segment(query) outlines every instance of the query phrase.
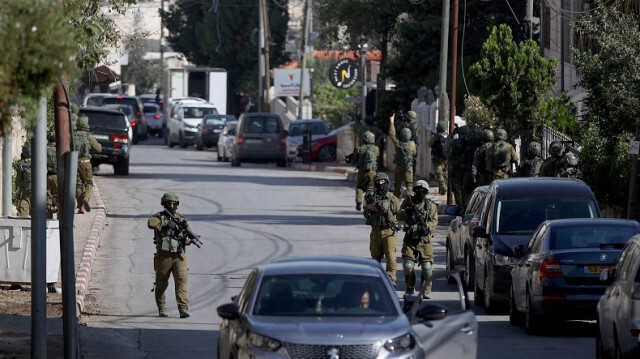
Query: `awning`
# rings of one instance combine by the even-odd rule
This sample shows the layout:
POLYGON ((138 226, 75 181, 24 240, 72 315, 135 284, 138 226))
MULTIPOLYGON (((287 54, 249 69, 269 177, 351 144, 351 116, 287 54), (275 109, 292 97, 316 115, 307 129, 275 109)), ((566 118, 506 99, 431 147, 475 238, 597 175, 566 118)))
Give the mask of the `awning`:
POLYGON ((108 84, 120 80, 119 75, 105 65, 97 66, 93 71, 94 77, 98 84, 108 84))

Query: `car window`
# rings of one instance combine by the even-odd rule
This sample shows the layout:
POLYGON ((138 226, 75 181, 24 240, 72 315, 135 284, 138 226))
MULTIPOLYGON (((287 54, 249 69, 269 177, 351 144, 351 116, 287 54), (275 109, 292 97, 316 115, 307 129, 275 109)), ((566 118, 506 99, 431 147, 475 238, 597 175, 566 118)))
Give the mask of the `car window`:
POLYGON ((245 284, 238 296, 238 305, 239 311, 245 313, 253 291, 254 286, 255 288, 255 283, 257 275, 257 270, 253 270, 249 275, 245 284))
POLYGON ((633 227, 593 226, 583 225, 579 227, 567 228, 558 228, 553 230, 551 234, 552 240, 550 244, 551 249, 586 248, 601 248, 605 247, 622 248, 627 241, 637 232, 633 227))
POLYGON ((154 104, 145 104, 143 110, 144 113, 152 113, 159 112, 159 106, 154 104))
POLYGON ((302 124, 291 124, 289 128, 289 136, 302 136, 303 134, 303 129, 301 125, 302 124))
POLYGON ((122 129, 127 127, 126 118, 125 120, 124 115, 119 115, 106 113, 96 112, 81 112, 81 115, 86 115, 89 120, 89 125, 91 129, 107 128, 118 129, 122 129))
POLYGON ((271 276, 265 276, 260 284, 253 311, 254 315, 279 316, 381 316, 398 315, 389 293, 384 284, 384 279, 379 277, 336 274, 292 274, 294 275, 271 276))
POLYGON ((225 125, 226 121, 224 119, 218 118, 208 118, 204 120, 206 125, 208 125, 219 126, 220 128, 225 125))
POLYGON ((539 224, 545 220, 559 219, 564 218, 593 218, 597 217, 597 207, 594 201, 589 199, 575 198, 542 198, 529 198, 507 199, 498 201, 495 212, 496 216, 495 221, 495 232, 499 234, 531 234, 539 224))
POLYGON ((527 246, 526 253, 536 253, 540 251, 542 246, 543 240, 545 234, 547 229, 547 225, 541 225, 532 236, 532 237, 527 246))
POLYGON ((470 199, 466 209, 465 214, 469 214, 474 213, 476 208, 477 208, 478 197, 478 192, 473 192, 470 199))
POLYGON ((280 125, 278 119, 274 117, 250 117, 247 119, 247 123, 245 131, 246 133, 257 134, 275 134, 280 133, 280 125))
POLYGON ((215 108, 207 107, 183 107, 183 114, 184 118, 202 118, 206 115, 212 114, 216 114, 218 113, 216 109, 215 108))
POLYGON ((126 104, 130 106, 135 110, 133 111, 137 111, 141 110, 137 101, 135 98, 131 98, 111 97, 107 97, 103 99, 103 104, 126 104))

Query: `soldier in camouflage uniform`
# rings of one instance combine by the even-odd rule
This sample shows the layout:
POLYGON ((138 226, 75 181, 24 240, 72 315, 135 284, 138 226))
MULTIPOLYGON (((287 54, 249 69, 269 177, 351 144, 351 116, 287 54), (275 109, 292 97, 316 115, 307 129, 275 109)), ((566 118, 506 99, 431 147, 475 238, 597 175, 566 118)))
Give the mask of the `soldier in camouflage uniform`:
POLYGON ((78 167, 76 193, 77 206, 79 214, 92 210, 89 203, 93 189, 91 157, 91 152, 98 152, 102 151, 102 147, 95 137, 88 132, 90 130, 87 116, 81 116, 77 121, 76 140, 78 151, 78 167))
POLYGON ((521 171, 523 177, 536 177, 539 175, 540 171, 543 161, 541 158, 541 147, 540 143, 533 141, 528 144, 527 151, 527 158, 522 166, 521 171))
POLYGON ((375 138, 374 134, 367 131, 362 135, 362 145, 354 151, 351 161, 355 166, 358 171, 357 173, 356 196, 356 210, 362 210, 362 204, 364 200, 364 193, 371 191, 374 186, 373 180, 377 169, 377 158, 379 154, 379 148, 374 144, 375 138))
POLYGON ((486 153, 489 148, 493 145, 494 139, 494 135, 493 131, 489 130, 484 130, 482 134, 482 140, 483 144, 476 148, 474 155, 472 166, 472 178, 477 186, 489 185, 491 182, 491 172, 487 169, 486 164, 486 153))
POLYGON ((171 219, 171 215, 178 221, 188 227, 186 220, 177 210, 179 199, 175 192, 166 192, 161 199, 161 204, 165 210, 155 213, 148 221, 148 227, 154 231, 154 243, 156 247, 156 252, 154 256, 155 284, 155 298, 160 317, 167 317, 166 310, 165 292, 169 283, 169 278, 173 273, 176 299, 181 319, 190 317, 188 312, 189 306, 187 277, 188 269, 188 264, 185 246, 191 244, 191 239, 187 236, 186 231, 171 219))
POLYGON ((495 134, 496 141, 494 143, 486 152, 486 167, 491 171, 492 180, 508 178, 511 176, 511 164, 513 163, 517 164, 519 160, 516 152, 512 145, 506 142, 507 134, 504 129, 498 129, 495 134))
POLYGON ((429 147, 431 147, 431 158, 438 183, 439 189, 439 194, 443 195, 447 193, 448 163, 449 151, 447 137, 448 121, 439 121, 437 125, 437 133, 429 136, 429 147))
POLYGON ((18 162, 16 167, 16 185, 18 190, 17 205, 17 217, 29 217, 31 214, 31 189, 32 175, 31 152, 31 142, 27 140, 22 149, 21 158, 18 162))
POLYGON ((539 176, 542 177, 558 177, 559 174, 562 167, 562 159, 564 152, 564 147, 562 143, 558 141, 553 141, 549 146, 549 152, 550 156, 545 159, 541 166, 539 176))
POLYGON ((55 134, 52 128, 48 133, 47 156, 47 219, 53 219, 54 215, 58 210, 58 187, 57 164, 57 158, 55 134))
POLYGON ((582 174, 578 167, 578 158, 575 154, 571 152, 567 152, 562 159, 562 169, 560 170, 559 177, 578 179, 582 180, 582 174))
POLYGON ((396 271, 397 267, 396 256, 397 236, 395 228, 397 224, 396 214, 399 210, 401 201, 388 190, 390 182, 386 174, 381 172, 375 175, 374 180, 374 190, 368 193, 365 197, 366 204, 363 213, 367 224, 371 226, 370 239, 370 253, 372 258, 379 262, 386 256, 386 271, 395 287, 396 279, 396 271), (378 210, 375 204, 378 201, 388 214, 391 223, 388 222, 382 212, 378 210))
POLYGON ((428 299, 431 292, 431 286, 432 270, 434 259, 432 240, 438 221, 437 205, 425 196, 429 193, 429 187, 427 182, 423 180, 417 180, 414 186, 414 195, 406 198, 402 203, 399 211, 397 215, 398 220, 405 221, 405 234, 402 249, 403 270, 405 278, 406 288, 405 294, 413 295, 416 282, 416 276, 414 270, 415 264, 419 262, 421 269, 421 291, 424 299, 428 299))
POLYGON ((399 141, 396 135, 394 122, 395 114, 390 117, 389 135, 395 147, 394 164, 395 162, 396 168, 394 178, 394 195, 399 198, 401 197, 401 191, 402 183, 405 183, 407 194, 409 196, 413 194, 412 189, 413 185, 414 167, 414 160, 417 155, 417 150, 416 145, 411 139, 411 130, 407 128, 403 128, 400 133, 400 139, 399 141))

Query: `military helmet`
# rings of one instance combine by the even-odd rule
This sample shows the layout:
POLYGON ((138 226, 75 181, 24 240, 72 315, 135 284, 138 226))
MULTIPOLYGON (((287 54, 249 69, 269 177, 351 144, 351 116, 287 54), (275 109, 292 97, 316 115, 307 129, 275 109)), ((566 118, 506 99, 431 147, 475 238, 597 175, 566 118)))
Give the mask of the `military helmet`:
POLYGON ((557 158, 561 157, 564 151, 563 144, 559 141, 553 141, 549 146, 549 151, 550 155, 557 158))
POLYGON ((88 117, 83 115, 79 117, 76 125, 77 129, 83 131, 89 131, 89 124, 88 117))
POLYGON ((538 156, 540 156, 541 152, 541 147, 540 143, 533 141, 529 143, 527 149, 527 153, 532 153, 538 156))
POLYGON ((448 130, 448 122, 446 121, 438 121, 436 130, 440 133, 449 131, 448 130))
POLYGON ((427 193, 429 191, 429 187, 428 183, 424 180, 419 180, 417 181, 416 181, 413 188, 414 188, 414 192, 417 188, 422 188, 426 190, 427 193))
POLYGON ((499 141, 503 141, 507 139, 507 134, 505 130, 503 129, 498 129, 495 134, 495 139, 499 141))
POLYGON ((388 183, 390 182, 389 178, 387 174, 383 172, 378 172, 374 177, 374 183, 376 183, 381 180, 386 180, 387 184, 388 183))
POLYGON ((417 113, 414 111, 408 111, 407 116, 408 114, 408 119, 412 121, 417 121, 417 113))
POLYGON ((482 140, 485 142, 490 142, 494 141, 494 135, 493 131, 489 130, 484 130, 482 134, 482 140))
POLYGON ((375 141, 375 136, 372 132, 368 131, 365 131, 363 135, 363 142, 367 144, 373 144, 375 141))
POLYGON ((562 161, 565 166, 574 167, 578 165, 578 158, 575 154, 571 152, 566 152, 568 153, 564 154, 562 161))
POLYGON ((163 205, 163 206, 168 202, 173 201, 171 202, 176 202, 177 205, 179 205, 179 199, 178 195, 173 192, 168 192, 164 194, 161 199, 161 205, 163 205))
POLYGON ((400 133, 400 135, 399 137, 401 141, 405 142, 410 140, 412 135, 411 130, 408 128, 403 128, 400 133))

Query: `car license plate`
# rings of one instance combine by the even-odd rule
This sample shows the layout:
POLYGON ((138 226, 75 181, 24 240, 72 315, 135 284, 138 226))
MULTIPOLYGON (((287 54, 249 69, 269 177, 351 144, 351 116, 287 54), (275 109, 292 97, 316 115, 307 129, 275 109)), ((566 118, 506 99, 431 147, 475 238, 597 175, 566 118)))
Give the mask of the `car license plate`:
POLYGON ((262 142, 260 139, 245 139, 245 143, 250 144, 258 144, 262 142))
POLYGON ((611 266, 605 266, 595 265, 591 265, 589 266, 585 266, 585 270, 584 268, 586 274, 599 274, 601 273, 603 269, 607 268, 610 270, 611 270, 615 267, 611 266))
POLYGON ((222 131, 222 129, 214 129, 214 131, 212 132, 217 133, 221 133, 222 131))
POLYGON ((93 136, 97 139, 95 140, 109 140, 109 136, 107 135, 95 135, 93 136))

